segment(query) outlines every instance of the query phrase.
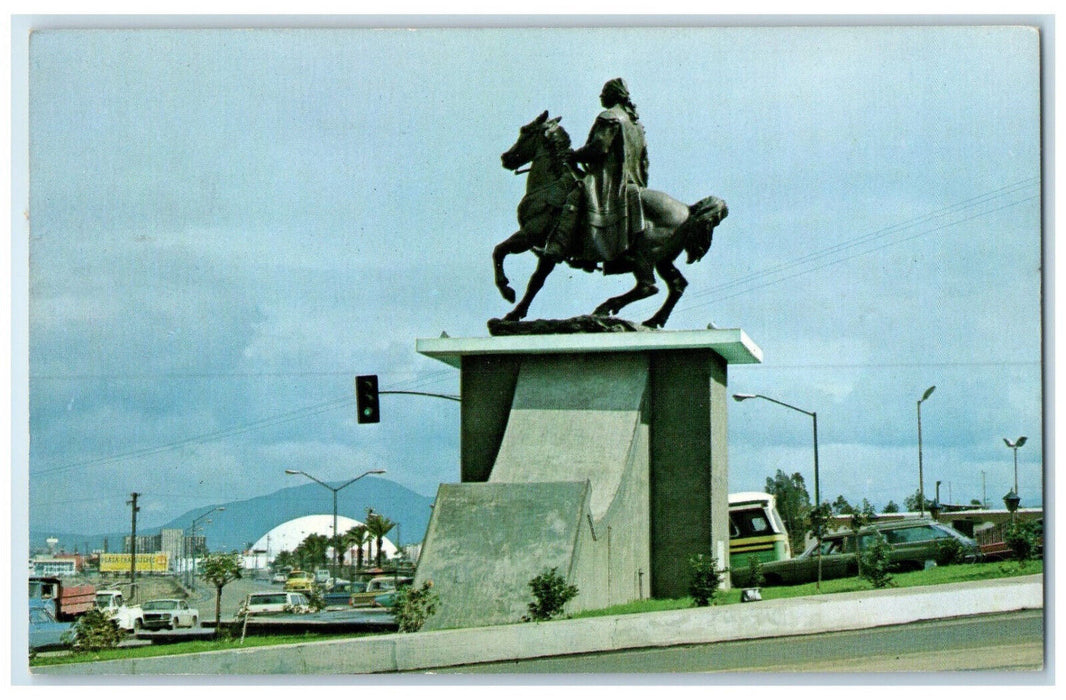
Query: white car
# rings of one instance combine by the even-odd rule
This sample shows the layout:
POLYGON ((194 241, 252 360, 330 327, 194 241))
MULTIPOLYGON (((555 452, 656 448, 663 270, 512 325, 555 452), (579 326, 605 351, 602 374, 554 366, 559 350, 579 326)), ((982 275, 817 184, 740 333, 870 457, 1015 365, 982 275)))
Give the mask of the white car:
POLYGON ((117 623, 120 629, 127 631, 135 631, 141 628, 143 624, 143 609, 139 606, 129 606, 125 604, 123 594, 117 590, 101 590, 96 592, 95 599, 96 608, 102 611, 117 623))
POLYGON ((143 628, 147 630, 168 629, 174 630, 180 627, 196 628, 199 622, 198 609, 190 608, 185 600, 177 599, 157 599, 145 602, 141 606, 143 613, 143 628))
POLYGON ((250 615, 289 613, 305 613, 310 611, 310 602, 304 594, 299 592, 288 592, 268 591, 266 592, 258 592, 249 594, 243 604, 245 611, 250 615))

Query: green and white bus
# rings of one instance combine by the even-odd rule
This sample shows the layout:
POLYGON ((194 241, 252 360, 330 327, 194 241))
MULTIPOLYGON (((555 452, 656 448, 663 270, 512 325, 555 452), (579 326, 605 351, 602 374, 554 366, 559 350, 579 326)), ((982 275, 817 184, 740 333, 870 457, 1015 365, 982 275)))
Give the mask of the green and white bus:
POLYGON ((791 559, 792 554, 787 531, 776 509, 775 496, 761 492, 741 492, 729 495, 730 539, 730 568, 735 570, 749 566, 749 558, 753 555, 763 562, 791 559))

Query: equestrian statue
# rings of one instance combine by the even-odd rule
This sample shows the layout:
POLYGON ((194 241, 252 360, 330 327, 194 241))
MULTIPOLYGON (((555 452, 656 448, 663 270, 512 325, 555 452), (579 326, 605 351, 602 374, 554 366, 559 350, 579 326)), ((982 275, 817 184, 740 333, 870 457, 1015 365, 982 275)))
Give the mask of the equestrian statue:
POLYGON ((597 117, 585 145, 574 151, 567 131, 546 111, 520 129, 518 141, 500 157, 504 169, 528 173, 525 195, 517 208, 520 229, 493 249, 496 288, 509 303, 517 299, 502 266, 507 255, 532 251, 540 257, 522 299, 502 320, 513 323, 526 317, 531 302, 554 267, 561 262, 589 272, 599 270, 606 274, 633 273, 637 282, 629 292, 606 300, 593 311, 594 316, 611 316, 630 303, 656 294, 655 273, 667 284, 668 296, 661 308, 641 325, 662 328, 688 283, 673 263, 684 249, 689 264, 700 261, 710 248, 714 228, 729 214, 724 200, 710 195, 690 207, 662 192, 646 189, 648 161, 643 129, 623 79, 617 78, 606 83, 600 96, 604 111, 597 117))

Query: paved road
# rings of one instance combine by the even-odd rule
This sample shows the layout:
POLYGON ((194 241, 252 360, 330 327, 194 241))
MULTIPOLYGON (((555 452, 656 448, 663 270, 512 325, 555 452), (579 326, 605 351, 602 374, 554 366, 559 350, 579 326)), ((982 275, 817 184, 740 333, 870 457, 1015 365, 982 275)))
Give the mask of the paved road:
MULTIPOLYGON (((231 619, 235 616, 240 604, 249 593, 263 591, 282 590, 283 584, 275 584, 266 580, 247 578, 243 578, 231 582, 224 587, 222 593, 221 615, 222 619, 231 619)), ((189 598, 190 606, 199 608, 201 620, 209 620, 213 622, 215 615, 215 596, 216 592, 213 586, 201 580, 197 582, 197 587, 193 596, 189 598)))
POLYGON ((980 670, 991 671, 1030 671, 1043 669, 1043 611, 1024 612, 918 623, 851 632, 629 651, 466 666, 461 668, 439 669, 435 673, 537 673, 560 674, 589 673, 611 674, 632 672, 653 673, 714 672, 758 673, 824 672, 871 673, 910 671, 929 672, 980 670))

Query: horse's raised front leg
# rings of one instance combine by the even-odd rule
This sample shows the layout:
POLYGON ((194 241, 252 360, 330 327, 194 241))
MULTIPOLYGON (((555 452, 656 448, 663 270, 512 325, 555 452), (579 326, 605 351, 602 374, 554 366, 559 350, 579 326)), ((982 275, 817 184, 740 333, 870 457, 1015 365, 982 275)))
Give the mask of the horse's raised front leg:
POLYGON ((672 261, 662 260, 656 264, 655 268, 659 275, 665 282, 668 288, 668 296, 662 307, 650 318, 641 325, 653 328, 663 328, 677 302, 681 297, 688 283, 672 261))
POLYGON ((634 288, 624 294, 610 298, 596 308, 592 314, 596 316, 607 316, 615 314, 632 302, 652 296, 658 292, 656 285, 652 266, 644 257, 637 255, 634 260, 634 274, 636 281, 634 288))
POLYGON ((519 321, 527 315, 529 307, 533 299, 543 286, 545 280, 556 265, 549 259, 541 257, 527 284, 526 292, 522 299, 511 312, 504 317, 504 321, 519 321))
POLYGON ((507 255, 526 252, 530 247, 527 234, 520 230, 497 245, 493 250, 492 254, 495 276, 495 284, 503 297, 510 303, 514 303, 516 296, 514 289, 510 287, 509 281, 504 272, 504 260, 507 255))

